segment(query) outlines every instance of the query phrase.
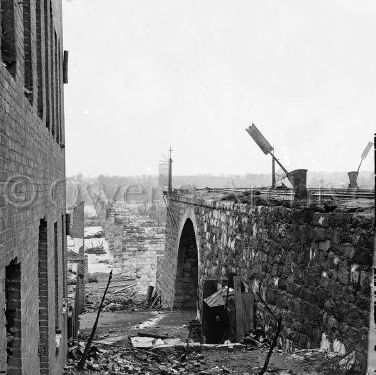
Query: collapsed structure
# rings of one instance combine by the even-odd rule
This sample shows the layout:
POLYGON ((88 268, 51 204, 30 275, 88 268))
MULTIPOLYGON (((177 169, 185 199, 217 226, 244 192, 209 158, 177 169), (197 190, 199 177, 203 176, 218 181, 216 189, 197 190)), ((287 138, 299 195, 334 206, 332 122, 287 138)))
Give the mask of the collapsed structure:
POLYGON ((0 0, 0 7, 0 149, 0 363, 0 372, 13 375, 28 374, 61 374, 66 356, 66 319, 64 300, 66 296, 65 263, 66 236, 65 209, 65 167, 63 97, 63 62, 61 10, 61 1, 50 0, 36 1, 25 0, 21 2, 10 0, 0 0))
MULTIPOLYGON (((373 252, 373 234, 374 201, 372 192, 348 193, 344 191, 308 191, 307 199, 298 200, 291 191, 259 190, 251 192, 237 192, 229 194, 223 191, 175 191, 168 195, 168 211, 165 255, 158 264, 157 291, 162 297, 162 305, 167 308, 196 308, 205 334, 205 327, 209 327, 203 300, 215 291, 206 285, 227 285, 229 275, 239 276, 245 289, 254 293, 254 305, 251 312, 254 328, 262 327, 270 337, 275 330, 275 322, 258 295, 264 299, 273 313, 282 317, 282 330, 279 343, 286 349, 320 347, 345 354, 354 352, 361 363, 366 366, 369 320, 371 271, 373 252)), ((237 315, 236 319, 244 319, 237 315)))

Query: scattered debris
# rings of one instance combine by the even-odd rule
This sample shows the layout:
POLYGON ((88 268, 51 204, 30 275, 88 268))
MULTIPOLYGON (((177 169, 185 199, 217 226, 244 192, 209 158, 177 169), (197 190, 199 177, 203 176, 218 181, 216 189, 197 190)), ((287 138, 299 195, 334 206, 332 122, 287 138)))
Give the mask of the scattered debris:
MULTIPOLYGON (((144 374, 142 375, 162 374, 166 375, 173 374, 236 374, 224 366, 217 366, 210 368, 206 365, 204 355, 199 352, 194 352, 187 354, 183 354, 178 351, 174 351, 166 355, 160 355, 154 352, 143 349, 149 347, 146 345, 142 346, 141 341, 145 341, 145 337, 134 337, 132 342, 137 343, 137 347, 127 349, 111 346, 91 347, 91 349, 84 368, 86 374, 104 374, 108 375, 129 374, 144 374)), ((76 366, 82 355, 82 346, 69 349, 68 358, 68 363, 63 374, 68 375, 78 374, 76 366)), ((162 340, 149 337, 152 340, 162 341, 162 340)))
POLYGON ((145 332, 139 332, 136 334, 140 337, 150 337, 158 339, 168 339, 169 337, 168 335, 158 334, 151 332, 147 332, 143 331, 145 332))
POLYGON ((255 330, 254 332, 250 332, 243 337, 240 341, 240 342, 248 347, 257 348, 266 348, 270 346, 270 341, 266 338, 264 336, 259 330, 255 330))
POLYGON ((350 371, 355 363, 356 358, 356 354, 355 351, 354 351, 340 361, 339 364, 340 369, 346 371, 350 371))
MULTIPOLYGON (((87 239, 100 238, 104 238, 105 236, 104 230, 102 229, 95 233, 92 232, 87 234, 85 232, 85 237, 83 238, 87 239)), ((91 229, 90 227, 90 223, 87 222, 87 218, 86 220, 86 223, 87 227, 91 229)))
POLYGON ((84 252, 87 254, 101 255, 106 254, 106 249, 105 251, 103 243, 96 246, 92 244, 91 243, 91 247, 87 247, 84 252))
POLYGON ((225 302, 228 298, 229 296, 233 296, 234 294, 234 290, 225 286, 214 293, 208 297, 204 299, 204 301, 208 306, 212 308, 212 307, 225 306, 226 302, 225 302))
POLYGON ((201 342, 202 340, 202 333, 201 324, 199 320, 191 320, 188 325, 189 334, 188 338, 196 342, 201 342))
POLYGON ((150 303, 150 309, 154 308, 155 307, 159 307, 161 304, 161 296, 155 290, 154 296, 149 299, 150 303))
POLYGON ((136 286, 136 284, 130 284, 132 285, 128 285, 122 288, 112 292, 114 293, 112 294, 116 294, 124 291, 130 288, 132 288, 136 286))
MULTIPOLYGON (((110 289, 107 294, 106 299, 104 302, 104 306, 103 311, 112 311, 129 310, 133 309, 141 303, 142 303, 142 300, 138 301, 136 297, 137 292, 134 290, 135 284, 132 284, 116 290, 110 289)), ((85 297, 85 312, 93 312, 97 311, 101 300, 102 291, 98 288, 86 292, 85 297)))
POLYGON ((137 325, 135 328, 139 329, 143 329, 152 327, 156 325, 160 320, 164 318, 165 315, 163 314, 159 314, 156 312, 154 312, 158 314, 158 315, 153 318, 141 323, 142 324, 137 325))
POLYGON ((90 275, 89 273, 87 281, 89 283, 98 283, 98 279, 97 276, 93 275, 90 275))
MULTIPOLYGON (((143 374, 147 375, 160 374, 164 375, 177 374, 189 374, 210 375, 214 374, 257 375, 263 367, 263 358, 268 348, 249 350, 243 345, 237 344, 224 345, 204 344, 190 342, 186 343, 178 339, 161 339, 150 337, 131 337, 133 347, 126 347, 118 346, 112 341, 107 344, 96 343, 90 349, 85 368, 85 375, 93 374, 104 375, 143 374), (154 340, 154 345, 150 346, 154 340)), ((352 353, 345 357, 337 353, 331 356, 323 350, 317 349, 295 351, 300 358, 298 361, 293 355, 284 353, 280 350, 276 350, 276 354, 271 359, 266 375, 339 375, 349 373, 356 353, 352 353)), ((83 353, 83 343, 69 348, 68 360, 64 375, 79 375, 76 367, 83 353)))

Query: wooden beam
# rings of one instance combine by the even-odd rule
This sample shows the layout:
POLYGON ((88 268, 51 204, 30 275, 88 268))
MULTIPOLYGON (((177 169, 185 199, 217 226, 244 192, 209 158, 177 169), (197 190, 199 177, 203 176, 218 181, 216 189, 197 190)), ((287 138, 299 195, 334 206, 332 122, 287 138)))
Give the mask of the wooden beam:
POLYGON ((236 324, 236 341, 239 342, 242 338, 244 336, 243 317, 243 307, 241 291, 241 279, 238 275, 233 278, 234 282, 235 306, 236 324))

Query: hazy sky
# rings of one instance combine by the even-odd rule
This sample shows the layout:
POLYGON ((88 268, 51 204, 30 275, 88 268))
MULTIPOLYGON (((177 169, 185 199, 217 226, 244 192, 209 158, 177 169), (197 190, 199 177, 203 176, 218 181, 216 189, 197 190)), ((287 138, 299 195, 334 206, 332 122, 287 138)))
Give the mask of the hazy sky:
MULTIPOLYGON (((346 171, 356 169, 362 152, 376 129, 376 1, 314 0, 166 0, 63 0, 65 49, 69 50, 69 83, 65 88, 67 175, 81 171, 84 175, 107 174, 111 175, 158 174, 158 162, 171 144, 174 150, 174 174, 237 174, 270 172, 270 161, 253 142, 244 129, 254 122, 276 148, 276 152, 290 168, 305 168, 309 170, 346 171)), ((364 163, 364 170, 373 170, 373 154, 364 163)))

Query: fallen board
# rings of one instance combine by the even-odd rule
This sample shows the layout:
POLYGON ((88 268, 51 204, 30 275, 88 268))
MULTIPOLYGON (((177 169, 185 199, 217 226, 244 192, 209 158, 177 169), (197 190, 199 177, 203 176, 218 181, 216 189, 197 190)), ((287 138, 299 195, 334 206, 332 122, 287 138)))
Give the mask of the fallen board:
POLYGON ((238 276, 234 278, 235 304, 236 330, 236 339, 238 343, 253 326, 254 320, 253 308, 254 304, 254 297, 253 293, 241 293, 241 280, 238 276))

